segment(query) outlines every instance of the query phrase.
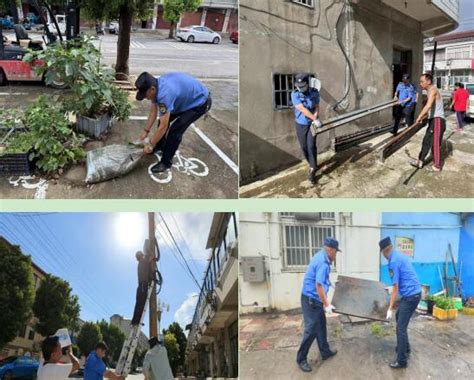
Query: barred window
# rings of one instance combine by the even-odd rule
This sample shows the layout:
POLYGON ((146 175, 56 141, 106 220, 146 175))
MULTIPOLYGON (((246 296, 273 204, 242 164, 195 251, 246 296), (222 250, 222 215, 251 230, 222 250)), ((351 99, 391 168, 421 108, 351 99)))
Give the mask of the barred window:
POLYGON ((286 267, 303 267, 307 266, 310 260, 316 251, 320 250, 323 246, 324 239, 328 237, 334 237, 335 233, 335 226, 318 226, 307 224, 284 225, 284 250, 286 267))
POLYGON ((292 0, 293 3, 304 5, 308 7, 314 8, 314 0, 292 0))
POLYGON ((291 93, 294 88, 294 74, 274 74, 273 79, 274 103, 274 107, 277 109, 286 109, 292 107, 291 97, 291 93))

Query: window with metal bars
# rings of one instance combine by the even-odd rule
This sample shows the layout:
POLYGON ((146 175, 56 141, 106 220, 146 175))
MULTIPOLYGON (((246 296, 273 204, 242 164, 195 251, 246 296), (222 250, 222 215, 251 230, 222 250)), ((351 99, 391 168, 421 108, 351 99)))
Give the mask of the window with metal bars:
POLYGON ((286 109, 292 107, 291 97, 291 93, 294 89, 294 78, 295 74, 274 74, 273 77, 274 106, 277 109, 286 109))
POLYGON ((314 0, 292 0, 292 2, 298 4, 313 8, 314 8, 314 0))
MULTIPOLYGON (((333 212, 321 212, 320 215, 322 220, 335 220, 335 213, 333 212)), ((287 218, 294 218, 296 213, 286 212, 281 212, 280 215, 280 217, 287 218)))
POLYGON ((335 226, 321 226, 306 224, 293 224, 289 225, 284 225, 283 228, 284 241, 283 248, 285 264, 285 268, 300 268, 304 270, 315 253, 321 249, 325 238, 335 236, 335 226))

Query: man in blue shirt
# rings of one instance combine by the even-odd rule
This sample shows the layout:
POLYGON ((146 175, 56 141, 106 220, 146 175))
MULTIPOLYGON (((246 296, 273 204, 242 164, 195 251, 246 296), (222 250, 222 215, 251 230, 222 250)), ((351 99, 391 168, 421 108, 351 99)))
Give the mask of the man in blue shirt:
POLYGON ((309 84, 310 78, 308 74, 300 73, 295 76, 295 85, 296 89, 291 93, 291 98, 295 111, 295 115, 296 131, 298 140, 305 157, 308 162, 310 167, 309 174, 309 179, 312 184, 316 184, 317 155, 316 138, 311 131, 311 124, 318 119, 320 98, 319 91, 316 89, 310 88, 309 84))
POLYGON ((391 368, 406 368, 408 356, 411 350, 408 338, 407 328, 411 317, 416 309, 421 299, 421 286, 410 260, 407 256, 394 250, 392 244, 390 237, 386 237, 379 242, 380 251, 388 261, 389 274, 392 282, 392 293, 386 319, 392 319, 394 306, 399 293, 401 298, 396 314, 397 356, 397 360, 389 364, 391 368))
POLYGON ((392 132, 395 136, 398 132, 399 126, 402 117, 405 117, 405 121, 407 126, 411 126, 414 122, 415 111, 418 98, 418 94, 416 86, 410 82, 410 78, 409 74, 404 74, 402 78, 402 82, 399 83, 396 89, 394 96, 398 101, 397 105, 395 109, 395 117, 394 126, 392 132))
POLYGON ((138 90, 136 99, 140 101, 146 98, 151 101, 152 105, 148 117, 147 123, 141 136, 141 140, 145 140, 149 134, 159 114, 158 127, 155 133, 151 136, 149 144, 145 144, 144 151, 147 155, 162 150, 161 161, 151 169, 153 173, 160 173, 169 169, 172 165, 173 158, 182 140, 183 135, 189 126, 210 110, 212 102, 209 90, 200 82, 188 74, 176 72, 168 73, 157 78, 144 71, 137 79, 135 85, 138 90))
POLYGON ((327 295, 329 288, 331 284, 329 279, 330 267, 336 256, 336 252, 340 252, 338 241, 332 238, 326 238, 324 242, 324 248, 314 255, 309 264, 304 278, 301 299, 302 309, 304 321, 304 334, 303 339, 297 354, 297 363, 302 371, 307 372, 313 371, 307 360, 307 356, 310 348, 316 338, 319 350, 323 361, 335 355, 337 350, 331 351, 327 339, 326 319, 325 312, 331 314, 334 307, 329 301, 327 295))
POLYGON ((123 376, 116 375, 115 373, 107 369, 103 359, 106 355, 107 347, 104 342, 99 342, 96 346, 94 351, 89 354, 86 360, 84 368, 84 380, 103 380, 104 377, 109 379, 116 380, 124 380, 123 376))

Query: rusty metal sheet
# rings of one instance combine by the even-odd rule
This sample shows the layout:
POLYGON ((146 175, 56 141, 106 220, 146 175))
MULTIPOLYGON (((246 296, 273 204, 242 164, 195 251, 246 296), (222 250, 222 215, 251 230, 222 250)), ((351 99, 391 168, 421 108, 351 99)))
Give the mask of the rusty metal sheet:
POLYGON ((339 275, 338 277, 332 302, 335 308, 335 312, 358 317, 381 321, 386 321, 386 314, 389 304, 389 294, 385 289, 386 285, 380 282, 339 275))

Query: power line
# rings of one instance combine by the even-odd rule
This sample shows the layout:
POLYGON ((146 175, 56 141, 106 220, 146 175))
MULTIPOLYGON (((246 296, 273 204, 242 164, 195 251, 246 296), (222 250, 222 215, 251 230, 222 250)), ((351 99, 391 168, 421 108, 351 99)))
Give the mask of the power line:
POLYGON ((180 255, 183 260, 186 267, 199 289, 201 289, 201 286, 194 275, 187 262, 181 250, 177 244, 175 239, 173 235, 170 230, 166 221, 161 213, 159 213, 160 216, 170 236, 180 255))
POLYGON ((171 213, 171 217, 175 225, 179 235, 184 244, 184 246, 186 249, 190 258, 192 264, 197 273, 198 272, 201 271, 197 268, 196 261, 195 263, 196 259, 193 256, 185 239, 177 222, 173 214, 174 213, 171 213))

